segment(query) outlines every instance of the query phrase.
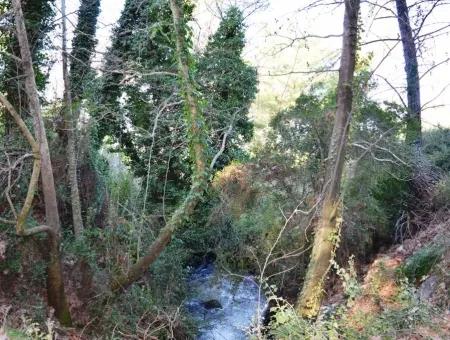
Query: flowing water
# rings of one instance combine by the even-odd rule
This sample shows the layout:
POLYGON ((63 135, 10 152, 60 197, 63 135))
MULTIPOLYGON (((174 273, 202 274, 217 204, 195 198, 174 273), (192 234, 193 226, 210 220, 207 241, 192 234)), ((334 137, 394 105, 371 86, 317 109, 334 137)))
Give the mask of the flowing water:
POLYGON ((254 325, 258 317, 261 318, 266 307, 266 299, 260 292, 257 284, 252 277, 242 277, 232 276, 219 272, 215 267, 213 263, 208 263, 196 268, 192 273, 189 280, 191 294, 191 298, 187 303, 187 308, 191 316, 198 322, 199 326, 198 340, 236 340, 247 339, 251 326, 254 325))

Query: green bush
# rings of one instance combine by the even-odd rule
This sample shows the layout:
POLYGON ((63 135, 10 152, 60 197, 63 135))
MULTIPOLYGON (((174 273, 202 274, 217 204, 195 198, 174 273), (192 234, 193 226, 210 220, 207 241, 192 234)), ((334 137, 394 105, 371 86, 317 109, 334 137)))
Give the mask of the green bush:
POLYGON ((123 339, 125 334, 132 334, 140 338, 177 339, 185 339, 190 338, 188 330, 181 326, 186 322, 179 313, 178 306, 168 303, 162 303, 163 296, 158 295, 149 285, 133 285, 125 292, 112 301, 105 307, 104 305, 98 306, 98 315, 101 315, 101 321, 96 327, 95 332, 102 335, 101 338, 116 339, 123 339))
POLYGON ((414 287, 409 284, 407 280, 402 280, 398 283, 400 289, 394 300, 396 306, 392 308, 388 307, 379 313, 373 315, 367 319, 362 331, 357 332, 353 329, 349 328, 344 325, 343 329, 346 339, 370 339, 375 336, 379 336, 383 340, 402 338, 407 338, 414 333, 415 329, 421 326, 430 325, 433 311, 430 306, 422 303, 417 296, 414 287))
POLYGON ((438 182, 435 188, 434 194, 432 199, 435 209, 441 209, 446 207, 450 207, 450 176, 445 176, 438 182))
POLYGON ((286 303, 279 304, 271 309, 275 314, 269 326, 271 335, 276 339, 304 339, 319 340, 342 339, 356 340, 378 338, 383 339, 395 339, 402 336, 406 339, 418 327, 431 324, 433 310, 428 306, 419 302, 414 289, 405 281, 400 283, 400 290, 395 298, 396 308, 386 307, 383 311, 367 315, 362 319, 357 318, 358 322, 354 323, 355 314, 343 304, 322 315, 314 322, 299 317, 294 308, 286 303))
POLYGON ((442 254, 442 248, 437 245, 433 245, 424 247, 419 250, 412 255, 401 268, 400 271, 411 282, 416 282, 429 273, 434 265, 438 260, 442 254))
POLYGON ((376 183, 371 187, 371 195, 376 201, 379 208, 383 210, 388 220, 388 223, 394 224, 400 213, 408 209, 408 202, 410 198, 409 189, 408 175, 400 176, 394 176, 389 173, 384 173, 379 176, 376 183))
POLYGON ((437 128, 424 132, 423 137, 423 150, 424 152, 435 166, 441 169, 445 172, 450 172, 450 128, 437 128))

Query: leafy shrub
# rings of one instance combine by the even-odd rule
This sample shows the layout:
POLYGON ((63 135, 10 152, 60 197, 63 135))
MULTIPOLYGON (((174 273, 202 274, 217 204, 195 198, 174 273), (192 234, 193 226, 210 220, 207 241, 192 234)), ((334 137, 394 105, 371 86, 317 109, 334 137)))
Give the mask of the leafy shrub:
POLYGON ((450 129, 446 128, 437 128, 424 132, 423 137, 423 141, 424 145, 423 150, 424 152, 435 166, 441 169, 445 172, 450 172, 450 129))
POLYGON ((114 303, 109 304, 105 309, 105 305, 99 306, 98 314, 102 316, 100 324, 96 328, 96 332, 109 339, 123 339, 125 334, 133 334, 140 338, 179 339, 190 338, 182 326, 183 320, 177 307, 169 303, 163 303, 156 293, 147 285, 132 285, 127 291, 120 295, 114 303))
POLYGON ((377 181, 371 189, 371 193, 378 205, 385 213, 389 223, 394 224, 400 213, 408 208, 409 192, 409 188, 407 180, 408 176, 397 177, 390 174, 383 174, 379 176, 377 181))
MULTIPOLYGON (((4 274, 18 274, 22 269, 22 255, 19 249, 20 240, 13 236, 12 234, 10 238, 9 236, 5 242, 7 242, 6 250, 2 257, 0 261, 0 271, 4 274)), ((8 226, 10 228, 12 227, 8 226)))
POLYGON ((284 307, 286 307, 275 311, 276 313, 274 318, 270 324, 270 334, 276 339, 303 339, 307 340, 326 339, 338 339, 338 334, 336 329, 337 323, 331 322, 323 322, 321 321, 315 322, 299 317, 295 310, 292 306, 284 307))
POLYGON ((450 176, 444 176, 436 185, 434 193, 432 199, 435 209, 441 209, 450 206, 450 176))
POLYGON ((412 335, 417 327, 429 324, 432 312, 430 307, 420 302, 413 287, 406 281, 401 281, 399 284, 399 292, 395 298, 396 306, 385 308, 381 313, 368 317, 362 330, 357 330, 344 326, 343 331, 346 339, 369 339, 375 336, 385 339, 392 339, 401 337, 410 338, 407 336, 412 335))
POLYGON ((332 258, 331 263, 333 267, 334 267, 338 275, 342 282, 344 293, 349 302, 351 302, 358 296, 359 296, 362 290, 360 283, 358 282, 356 270, 355 265, 354 256, 351 256, 348 261, 348 269, 343 268, 338 265, 332 258))
POLYGON ((432 245, 427 247, 423 247, 411 256, 400 270, 402 274, 408 278, 410 282, 415 282, 423 277, 429 273, 433 266, 438 260, 442 254, 442 248, 436 245, 432 245))
POLYGON ((386 307, 383 311, 372 314, 365 314, 362 319, 358 318, 357 328, 354 325, 354 316, 345 305, 336 306, 330 313, 322 315, 315 321, 306 320, 298 316, 293 306, 287 303, 279 304, 273 308, 274 316, 270 324, 270 334, 277 339, 312 339, 316 340, 343 339, 356 340, 377 337, 381 339, 391 339, 411 335, 417 327, 430 324, 433 311, 430 307, 421 303, 416 296, 415 291, 405 280, 399 283, 400 289, 394 299, 395 307, 386 307))

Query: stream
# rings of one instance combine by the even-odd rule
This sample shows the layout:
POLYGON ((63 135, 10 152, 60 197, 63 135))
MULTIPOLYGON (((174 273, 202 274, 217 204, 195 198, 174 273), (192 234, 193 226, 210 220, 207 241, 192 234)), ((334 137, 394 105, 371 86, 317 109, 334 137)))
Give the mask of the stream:
POLYGON ((194 269, 191 274, 188 282, 190 287, 190 298, 186 304, 187 309, 191 316, 199 324, 199 331, 196 339, 201 340, 240 340, 248 339, 248 331, 255 322, 257 317, 261 317, 264 313, 267 304, 266 299, 263 294, 260 294, 258 286, 251 276, 244 277, 240 276, 232 276, 221 272, 215 267, 214 263, 206 263, 194 269))

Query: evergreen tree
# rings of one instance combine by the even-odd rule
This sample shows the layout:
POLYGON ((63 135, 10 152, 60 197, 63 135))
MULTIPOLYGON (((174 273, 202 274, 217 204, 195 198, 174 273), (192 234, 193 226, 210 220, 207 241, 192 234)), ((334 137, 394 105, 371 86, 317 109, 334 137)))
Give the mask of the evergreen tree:
MULTIPOLYGON (((171 31, 172 26, 170 9, 167 1, 144 1, 128 0, 113 34, 114 39, 105 61, 105 73, 102 80, 99 118, 107 119, 109 124, 100 124, 98 134, 99 141, 108 135, 129 160, 129 164, 136 175, 150 178, 149 195, 154 202, 160 202, 164 194, 167 200, 175 202, 182 197, 190 182, 191 170, 188 152, 179 85, 176 78, 175 45, 171 31)), ((242 145, 252 139, 253 127, 248 118, 249 106, 255 95, 257 80, 255 69, 245 64, 241 57, 245 42, 245 27, 240 9, 233 7, 228 10, 217 31, 210 39, 204 54, 197 58, 198 62, 192 74, 205 109, 207 124, 210 128, 208 141, 210 154, 218 152, 224 142, 224 150, 216 165, 222 167, 242 154, 242 145)), ((184 2, 185 17, 190 20, 193 8, 189 2, 184 2)))
POLYGON ((249 109, 257 90, 257 76, 255 68, 246 64, 241 57, 245 44, 245 26, 242 12, 236 7, 230 7, 221 22, 218 29, 209 40, 204 54, 199 61, 198 70, 198 79, 207 104, 207 118, 211 131, 210 140, 214 151, 219 149, 229 126, 234 127, 226 138, 226 149, 215 165, 222 168, 231 161, 242 154, 242 145, 250 141, 253 135, 253 125, 248 116, 249 109))
MULTIPOLYGON (((175 55, 175 42, 172 35, 172 18, 168 1, 152 0, 141 1, 135 0, 128 0, 114 31, 112 45, 106 56, 100 92, 98 118, 108 120, 108 124, 98 124, 99 143, 106 135, 117 145, 117 149, 126 155, 130 166, 138 177, 145 177, 151 179, 148 195, 156 202, 161 201, 164 192, 169 203, 172 197, 176 200, 183 196, 183 190, 187 189, 191 170, 186 146, 182 104, 177 77, 177 69, 175 55), (169 184, 165 187, 166 177, 169 184)), ((184 12, 187 18, 191 18, 193 7, 189 2, 184 1, 184 12)))

